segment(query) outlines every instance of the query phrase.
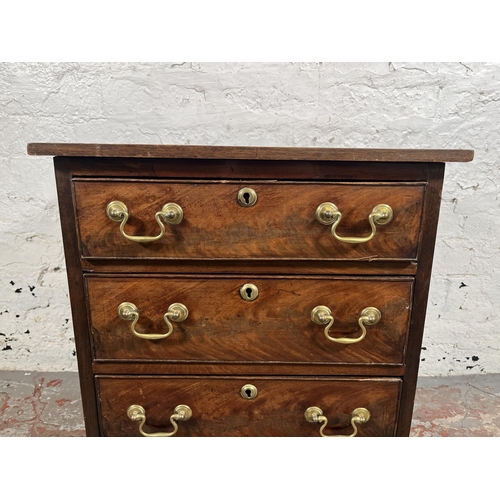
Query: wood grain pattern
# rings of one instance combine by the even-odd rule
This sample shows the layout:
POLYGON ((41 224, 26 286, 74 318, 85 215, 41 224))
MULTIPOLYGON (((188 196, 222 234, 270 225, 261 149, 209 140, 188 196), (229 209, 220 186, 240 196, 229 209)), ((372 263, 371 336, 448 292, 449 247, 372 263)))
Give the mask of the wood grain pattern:
POLYGON ((395 376, 399 377, 404 375, 404 364, 390 364, 378 363, 374 364, 356 363, 347 364, 343 363, 324 363, 254 362, 238 362, 232 361, 228 362, 194 361, 165 361, 152 359, 142 360, 104 359, 106 360, 94 360, 93 367, 93 374, 110 375, 197 375, 210 376, 214 375, 251 376, 265 375, 280 376, 319 376, 353 376, 360 377, 377 376, 375 377, 395 376))
POLYGON ((236 159, 275 160, 284 159, 326 161, 409 161, 432 162, 467 162, 473 159, 473 150, 399 149, 369 149, 270 147, 202 146, 180 145, 143 145, 109 144, 30 143, 27 150, 29 155, 70 156, 111 157, 131 157, 162 158, 236 159))
POLYGON ((147 410, 149 431, 170 430, 169 417, 177 403, 190 404, 194 418, 180 424, 179 435, 194 436, 230 435, 243 436, 318 435, 319 427, 305 422, 302 414, 309 405, 321 406, 337 431, 349 433, 349 415, 355 407, 366 406, 372 413, 372 420, 360 429, 360 435, 407 436, 410 429, 431 271, 445 161, 471 161, 474 152, 455 150, 363 150, 316 148, 251 148, 180 146, 57 144, 30 144, 28 153, 58 155, 54 158, 87 435, 137 435, 137 426, 124 414, 129 404, 142 404, 147 410), (119 235, 119 225, 106 218, 105 207, 114 198, 128 204, 131 215, 126 231, 139 235, 158 234, 154 213, 169 200, 182 204, 186 219, 177 227, 168 227, 164 242, 147 245, 128 242, 119 235), (315 208, 324 201, 336 202, 344 216, 337 233, 356 237, 370 232, 367 217, 374 205, 386 202, 395 209, 395 218, 388 226, 378 227, 376 238, 367 244, 349 245, 334 241, 329 228, 315 221, 315 208), (118 318, 115 308, 123 301, 135 302, 141 311, 138 331, 164 331, 163 315, 171 302, 184 302, 191 311, 186 322, 175 325, 170 338, 153 342, 133 337, 129 324, 118 318), (336 319, 330 334, 359 335, 357 319, 362 308, 371 305, 382 310, 382 322, 369 329, 364 341, 346 347, 326 340, 322 327, 310 321, 310 310, 318 304, 330 306, 336 319), (245 185, 257 190, 260 199, 254 208, 243 208, 236 204, 236 192, 245 185), (256 302, 244 302, 239 295, 239 286, 252 281, 261 292, 256 302), (245 401, 237 394, 244 383, 254 383, 260 390, 257 400, 245 401))
POLYGON ((86 273, 96 272, 103 273, 177 273, 181 274, 190 273, 196 274, 215 271, 220 275, 233 274, 254 274, 281 275, 285 274, 296 275, 367 275, 392 276, 396 275, 405 276, 415 276, 417 269, 417 262, 408 260, 384 259, 371 260, 369 256, 366 260, 344 261, 328 259, 320 259, 314 260, 306 259, 269 260, 261 259, 245 260, 235 259, 227 260, 206 258, 198 260, 189 260, 179 259, 171 260, 148 258, 135 259, 131 258, 96 258, 88 257, 81 260, 82 267, 86 273))
POLYGON ((267 258, 276 259, 298 258, 350 260, 363 259, 375 260, 382 258, 416 259, 424 186, 419 184, 383 185, 366 184, 254 183, 167 182, 127 181, 76 181, 74 185, 76 197, 82 255, 96 257, 144 257, 170 259, 188 258, 237 259, 267 258), (110 220, 106 214, 106 207, 112 200, 120 200, 128 206, 130 217, 125 229, 128 235, 157 235, 160 229, 153 216, 168 202, 178 203, 184 209, 184 219, 178 226, 168 226, 165 236, 158 242, 145 244, 128 241, 119 233, 119 224, 110 220), (320 224, 315 217, 317 205, 328 201, 335 203, 344 216, 336 232, 341 236, 364 236, 371 233, 367 218, 375 205, 382 203, 390 205, 394 211, 394 218, 387 226, 378 226, 375 238, 364 244, 348 244, 337 241, 331 234, 331 227, 320 224), (253 207, 241 207, 237 202, 237 192, 246 185, 257 191, 258 201, 253 207))
POLYGON ((319 406, 330 421, 324 433, 339 434, 351 434, 350 415, 355 408, 366 407, 372 415, 368 422, 358 427, 360 436, 394 436, 396 412, 401 381, 397 379, 368 379, 302 378, 198 378, 194 377, 122 378, 98 377, 102 423, 101 433, 105 436, 139 436, 137 423, 127 419, 126 410, 132 404, 138 404, 146 408, 146 432, 168 432, 172 430, 169 419, 177 404, 186 404, 192 409, 193 415, 188 421, 180 422, 177 437, 228 436, 319 436, 319 425, 305 422, 304 413, 309 406, 319 406), (244 400, 239 394, 241 387, 248 383, 255 385, 259 392, 254 400, 244 400))
POLYGON ((357 363, 403 363, 409 323, 412 280, 346 279, 265 278, 261 277, 227 278, 203 277, 114 277, 110 278, 88 277, 87 284, 95 359, 135 359, 211 361, 254 361, 357 363), (174 324, 174 331, 168 338, 156 341, 144 340, 132 334, 130 324, 117 316, 117 306, 123 302, 132 302, 140 309, 140 319, 135 330, 144 333, 163 333, 167 328, 163 318, 170 304, 180 302, 188 308, 189 316, 185 322, 174 324), (376 325, 367 328, 368 333, 361 342, 350 345, 342 345, 326 339, 323 327, 312 322, 310 318, 312 308, 323 304, 331 309, 335 322, 330 331, 330 336, 356 338, 361 334, 358 319, 362 310, 369 306, 379 308, 383 319, 376 325), (242 300, 239 289, 246 283, 254 283, 259 289, 259 297, 251 302, 242 300))

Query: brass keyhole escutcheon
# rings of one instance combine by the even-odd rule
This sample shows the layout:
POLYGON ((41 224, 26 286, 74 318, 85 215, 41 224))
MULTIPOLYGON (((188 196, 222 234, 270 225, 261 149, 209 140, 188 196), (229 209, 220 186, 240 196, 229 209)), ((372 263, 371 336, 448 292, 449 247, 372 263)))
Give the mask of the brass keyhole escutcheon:
POLYGON ((245 384, 240 390, 240 394, 243 399, 249 400, 254 399, 256 398, 258 394, 258 390, 257 389, 254 385, 250 384, 245 384))
POLYGON ((251 188, 246 187, 241 189, 240 189, 237 196, 237 200, 240 206, 245 207, 251 207, 255 205, 258 199, 256 191, 251 188))
POLYGON ((257 286, 248 283, 243 285, 240 289, 240 294, 243 299, 247 301, 253 301, 258 297, 259 293, 257 286))

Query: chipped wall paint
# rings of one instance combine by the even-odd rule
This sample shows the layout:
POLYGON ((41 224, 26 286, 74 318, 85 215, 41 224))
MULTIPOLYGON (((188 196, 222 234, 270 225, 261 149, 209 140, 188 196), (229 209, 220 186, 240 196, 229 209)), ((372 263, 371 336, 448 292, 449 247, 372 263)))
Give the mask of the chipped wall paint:
POLYGON ((26 156, 27 142, 82 142, 404 148, 472 148, 476 151, 473 163, 449 165, 446 173, 420 375, 455 375, 498 372, 500 347, 498 340, 500 291, 498 161, 500 145, 500 64, 468 63, 276 63, 254 64, 219 63, 105 64, 12 64, 0 64, 0 369, 43 371, 77 370, 53 171, 51 158, 26 156))

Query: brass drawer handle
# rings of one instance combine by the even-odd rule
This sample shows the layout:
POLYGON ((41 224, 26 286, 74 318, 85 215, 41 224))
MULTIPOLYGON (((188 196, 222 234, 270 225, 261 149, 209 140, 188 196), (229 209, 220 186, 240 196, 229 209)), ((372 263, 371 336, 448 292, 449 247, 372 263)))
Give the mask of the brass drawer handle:
POLYGON ((351 338, 334 338, 329 335, 329 331, 334 322, 334 318, 329 308, 325 306, 316 306, 311 313, 311 320, 317 324, 326 325, 324 332, 326 338, 334 342, 345 344, 351 344, 359 342, 365 338, 367 332, 365 326, 372 326, 378 323, 381 318, 381 313, 376 307, 368 307, 363 310, 358 320, 359 326, 361 327, 362 333, 359 337, 353 339, 351 338))
POLYGON ((323 431, 328 423, 328 419, 323 414, 323 412, 319 407, 308 407, 304 414, 306 421, 310 423, 322 423, 319 433, 323 437, 356 437, 358 430, 357 425, 363 424, 369 421, 371 414, 366 408, 358 408, 353 411, 351 415, 351 419, 350 423, 354 430, 353 434, 347 435, 326 435, 323 431))
POLYGON ((173 326, 170 320, 176 322, 182 322, 187 318, 189 313, 187 307, 180 303, 175 303, 169 306, 167 313, 164 314, 164 320, 168 326, 168 331, 162 334, 140 333, 135 330, 135 327, 139 319, 139 310, 135 304, 128 302, 123 302, 118 307, 118 316, 125 321, 132 321, 131 330, 134 335, 142 339, 157 340, 166 338, 173 332, 173 326))
POLYGON ((156 241, 162 238, 165 233, 165 227, 162 221, 162 219, 170 225, 177 225, 183 220, 183 210, 177 203, 168 203, 163 206, 162 210, 155 214, 155 218, 160 228, 160 235, 151 237, 145 236, 131 236, 126 234, 124 230, 129 214, 127 206, 122 201, 112 201, 107 205, 106 212, 107 215, 112 221, 120 223, 120 231, 123 237, 131 241, 143 243, 147 243, 156 241))
POLYGON ((146 422, 146 413, 144 408, 139 405, 131 405, 127 410, 127 415, 129 419, 136 422, 140 421, 139 430, 140 434, 145 437, 170 437, 175 435, 178 430, 177 420, 181 421, 185 421, 190 419, 192 415, 192 411, 190 407, 186 405, 179 405, 175 408, 174 413, 170 418, 170 421, 174 428, 172 432, 147 433, 142 429, 146 422))
POLYGON ((319 205, 316 211, 316 218, 321 224, 328 225, 332 224, 331 234, 339 241, 352 244, 363 243, 370 241, 374 236, 376 232, 376 228, 375 224, 380 225, 386 225, 393 219, 393 210, 389 205, 381 204, 374 207, 371 213, 368 217, 368 220, 372 230, 370 235, 365 237, 343 237, 336 234, 336 229, 342 218, 342 214, 338 209, 336 205, 330 202, 326 202, 319 205))

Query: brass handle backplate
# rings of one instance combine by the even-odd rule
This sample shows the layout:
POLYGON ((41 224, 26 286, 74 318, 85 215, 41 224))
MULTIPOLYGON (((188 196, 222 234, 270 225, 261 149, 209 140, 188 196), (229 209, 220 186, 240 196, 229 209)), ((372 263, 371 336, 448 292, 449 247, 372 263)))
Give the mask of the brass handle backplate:
POLYGON ((328 419, 323 415, 323 411, 318 407, 308 407, 304 414, 306 421, 310 423, 321 423, 320 434, 323 437, 356 437, 358 430, 357 425, 363 424, 369 421, 371 414, 366 408, 358 408, 353 411, 351 415, 351 419, 350 423, 354 430, 353 434, 347 435, 327 435, 323 432, 328 423, 328 419))
POLYGON ((139 310, 135 304, 128 302, 123 302, 118 307, 118 316, 125 321, 132 321, 131 330, 134 335, 140 338, 150 340, 157 340, 166 338, 173 332, 173 326, 171 321, 178 322, 184 321, 188 316, 189 312, 186 306, 180 303, 175 303, 170 305, 167 312, 164 315, 164 320, 168 327, 168 331, 162 334, 144 333, 140 333, 135 330, 135 327, 139 319, 139 310))
POLYGON ((146 411, 141 405, 131 405, 127 410, 127 415, 129 419, 135 422, 140 422, 139 429, 140 434, 145 437, 169 437, 173 436, 177 433, 178 429, 177 421, 185 421, 190 419, 192 415, 192 411, 190 407, 186 405, 179 405, 175 408, 174 413, 170 418, 170 421, 174 428, 172 432, 147 433, 143 429, 146 422, 146 411))
POLYGON ((340 338, 334 338, 329 335, 329 331, 334 322, 334 318, 331 311, 328 307, 320 305, 314 308, 311 313, 311 319, 315 324, 326 325, 324 332, 326 338, 334 342, 344 344, 351 344, 359 342, 365 338, 367 331, 364 325, 372 326, 378 323, 382 317, 380 311, 374 307, 368 307, 362 310, 360 317, 358 319, 358 323, 363 333, 358 338, 348 338, 344 337, 340 338))
POLYGON ((177 203, 168 203, 163 206, 162 210, 155 214, 155 218, 160 228, 160 234, 156 236, 130 236, 125 233, 125 225, 129 217, 128 207, 122 201, 112 201, 107 205, 106 212, 108 218, 114 222, 120 223, 120 231, 123 237, 133 242, 146 243, 157 241, 163 237, 165 233, 165 227, 162 221, 164 221, 171 225, 177 225, 183 220, 183 210, 177 203))
POLYGON ((384 204, 380 204, 374 207, 371 213, 368 217, 368 220, 372 230, 370 235, 363 237, 343 237, 336 234, 336 229, 342 218, 342 214, 334 203, 326 202, 318 205, 316 212, 316 218, 321 224, 328 225, 332 225, 331 233, 339 241, 352 244, 363 243, 370 241, 375 236, 376 230, 376 225, 386 225, 393 219, 393 209, 388 205, 384 204))

